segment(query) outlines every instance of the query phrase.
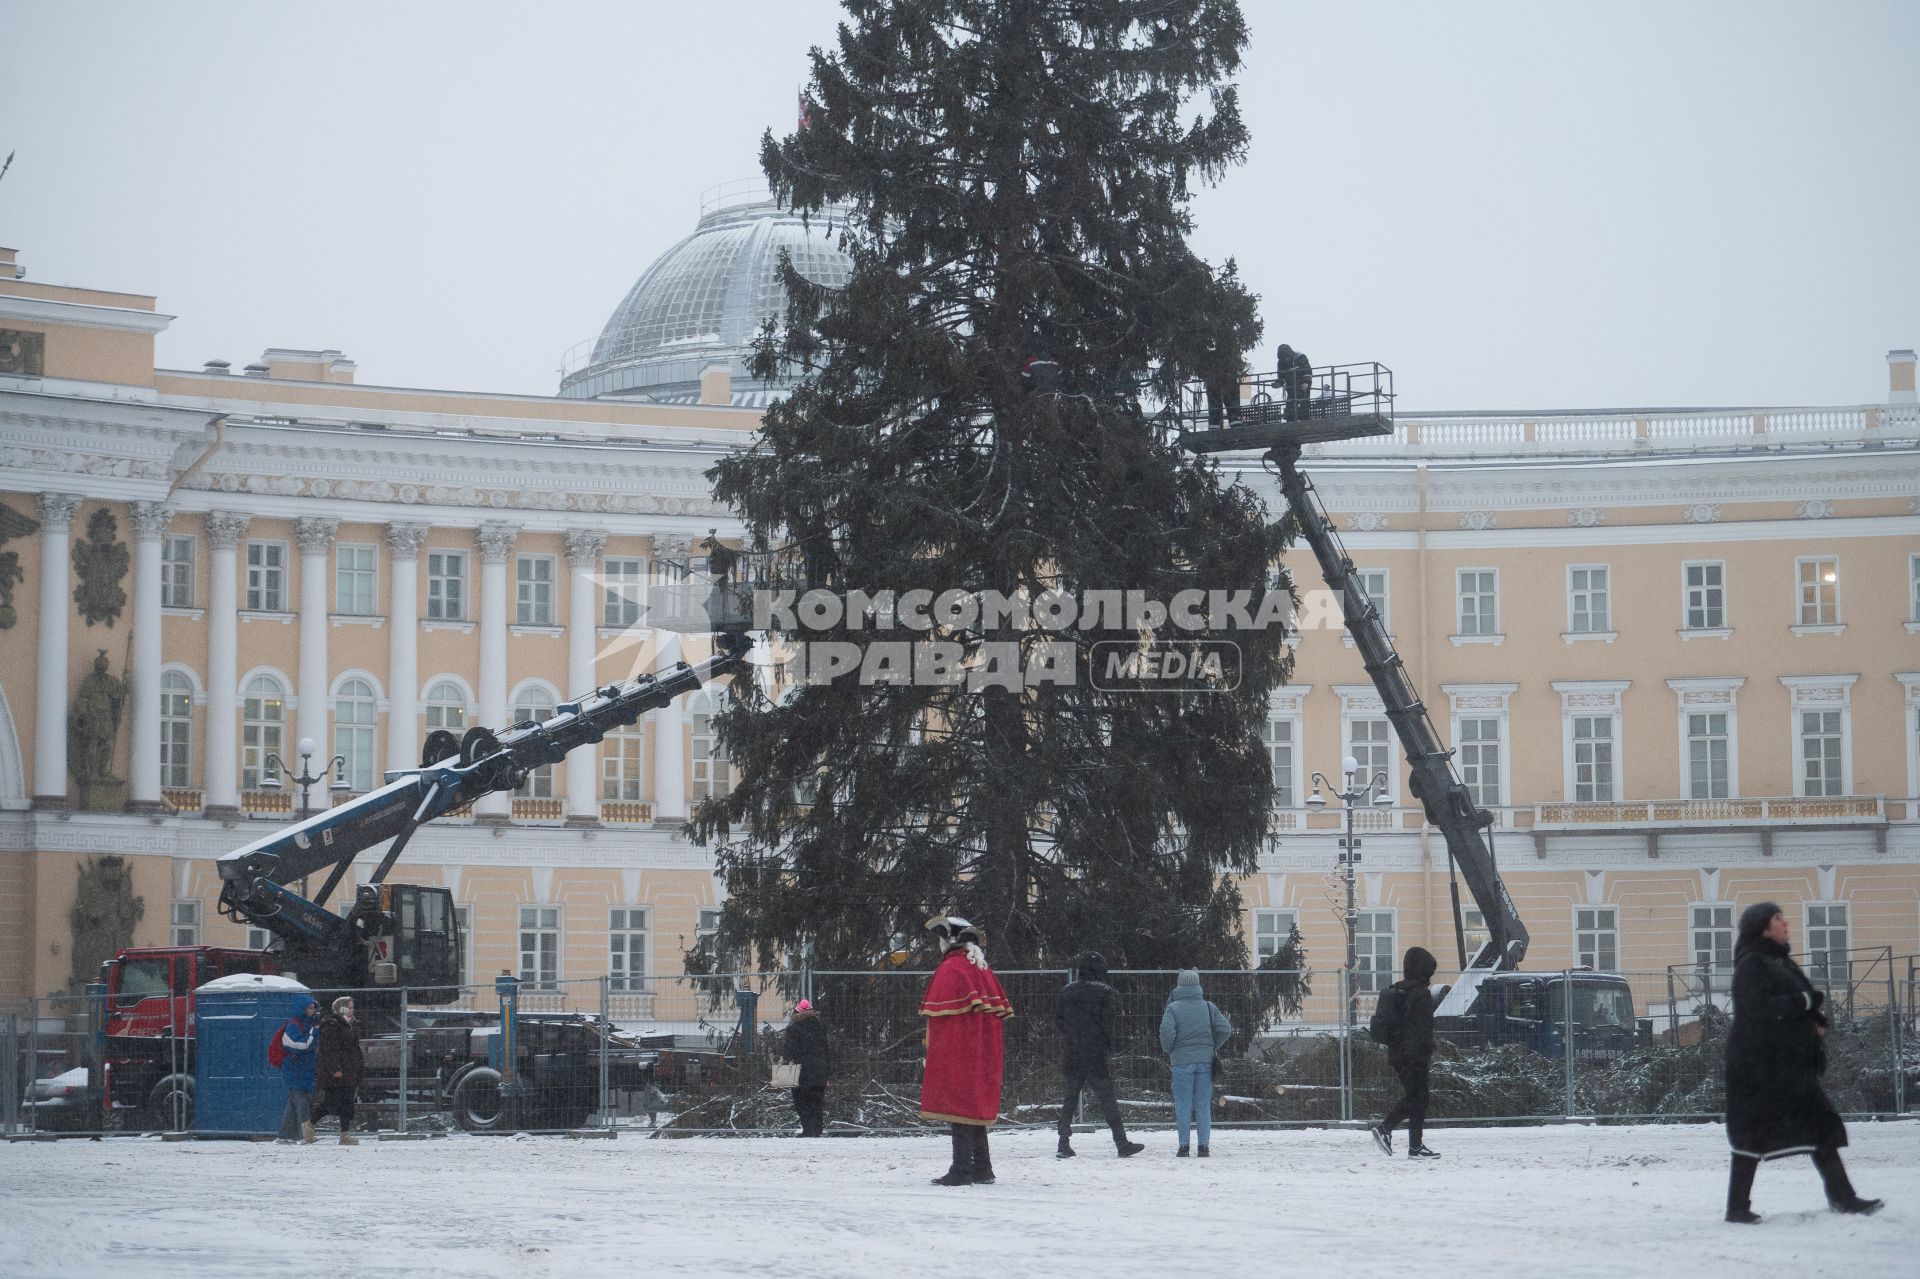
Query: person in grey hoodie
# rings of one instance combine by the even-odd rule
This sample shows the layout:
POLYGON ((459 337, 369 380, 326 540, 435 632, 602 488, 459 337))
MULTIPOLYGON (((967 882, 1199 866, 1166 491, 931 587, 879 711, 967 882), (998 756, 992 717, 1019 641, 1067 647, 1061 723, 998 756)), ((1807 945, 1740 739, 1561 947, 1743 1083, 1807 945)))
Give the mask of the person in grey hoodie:
POLYGON ((1179 1142, 1176 1157, 1188 1157, 1190 1129, 1197 1123, 1198 1157, 1210 1156, 1210 1117, 1212 1066, 1216 1053, 1233 1034, 1231 1023, 1217 1007, 1203 997, 1197 970, 1181 970, 1160 1022, 1160 1042, 1172 1065, 1174 1106, 1179 1142))

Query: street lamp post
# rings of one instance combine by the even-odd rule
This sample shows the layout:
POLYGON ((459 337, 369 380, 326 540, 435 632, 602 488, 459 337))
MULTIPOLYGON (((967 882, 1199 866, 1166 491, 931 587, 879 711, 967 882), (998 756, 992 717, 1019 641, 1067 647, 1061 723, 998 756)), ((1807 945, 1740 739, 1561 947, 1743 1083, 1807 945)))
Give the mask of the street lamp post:
POLYGON ((1321 788, 1332 790, 1343 806, 1345 836, 1340 842, 1339 861, 1344 879, 1345 899, 1346 956, 1342 1046, 1343 1092, 1343 1119, 1352 1120, 1352 1035, 1357 1016, 1357 917, 1355 897, 1356 865, 1361 858, 1359 839, 1355 832, 1355 808, 1366 801, 1380 808, 1392 807, 1393 799, 1387 788, 1387 772, 1378 771, 1362 783, 1363 774, 1357 759, 1348 755, 1342 762, 1343 784, 1338 790, 1320 771, 1312 772, 1314 790, 1304 803, 1312 813, 1324 810, 1327 800, 1321 788))
MULTIPOLYGON (((336 794, 350 791, 351 787, 345 776, 346 760, 344 754, 336 755, 324 765, 320 774, 311 773, 310 760, 316 748, 312 738, 301 738, 298 743, 300 770, 296 775, 275 753, 268 753, 263 763, 259 785, 261 790, 276 791, 282 786, 282 776, 291 784, 300 787, 300 821, 310 818, 310 789, 325 778, 329 770, 334 776, 328 790, 336 794)), ((308 896, 308 876, 301 877, 301 896, 308 896)))

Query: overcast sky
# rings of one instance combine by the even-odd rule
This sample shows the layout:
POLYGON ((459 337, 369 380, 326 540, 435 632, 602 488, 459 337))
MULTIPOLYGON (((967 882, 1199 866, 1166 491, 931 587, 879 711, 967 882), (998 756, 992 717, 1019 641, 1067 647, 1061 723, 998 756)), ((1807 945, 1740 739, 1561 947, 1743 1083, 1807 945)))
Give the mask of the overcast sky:
MULTIPOLYGON (((1887 349, 1920 345, 1920 3, 1910 0, 1614 0, 1588 4, 1242 0, 1253 34, 1239 81, 1253 148, 1247 164, 1196 201, 1197 249, 1216 262, 1232 256, 1262 301, 1268 349, 1286 339, 1321 363, 1375 359, 1395 369, 1403 409, 1835 404, 1884 399, 1887 349)), ((552 394, 564 349, 595 335, 639 272, 694 228, 703 188, 753 174, 762 130, 790 130, 809 45, 830 42, 839 7, 828 0, 706 0, 702 3, 80 3, 75 0, 0 0, 0 152, 18 151, 0 187, 0 243, 19 249, 31 280, 151 293, 176 320, 158 342, 162 365, 244 364, 269 346, 341 348, 367 383, 552 394)))

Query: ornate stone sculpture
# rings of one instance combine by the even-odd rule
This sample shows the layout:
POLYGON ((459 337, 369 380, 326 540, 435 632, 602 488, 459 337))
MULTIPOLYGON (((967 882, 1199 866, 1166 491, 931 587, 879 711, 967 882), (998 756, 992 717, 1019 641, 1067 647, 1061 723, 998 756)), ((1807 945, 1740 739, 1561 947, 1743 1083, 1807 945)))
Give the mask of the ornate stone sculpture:
POLYGON ((101 507, 89 520, 86 540, 74 547, 73 562, 78 580, 73 597, 87 625, 102 624, 111 628, 125 606, 127 597, 120 584, 128 572, 130 555, 127 545, 117 539, 117 521, 109 510, 101 507))
POLYGON ((109 673, 106 650, 99 651, 90 674, 80 682, 68 721, 68 745, 69 767, 80 788, 82 808, 97 811, 113 807, 114 794, 121 781, 111 773, 114 748, 127 694, 127 683, 109 673))

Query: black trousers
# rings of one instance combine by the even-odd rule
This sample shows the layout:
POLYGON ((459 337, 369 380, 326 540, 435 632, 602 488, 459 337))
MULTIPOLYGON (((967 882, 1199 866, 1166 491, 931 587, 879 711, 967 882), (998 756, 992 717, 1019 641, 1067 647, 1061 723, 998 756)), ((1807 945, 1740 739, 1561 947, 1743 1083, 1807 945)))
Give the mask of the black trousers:
MULTIPOLYGON (((1812 1159, 1819 1174, 1829 1203, 1844 1203, 1854 1200, 1856 1194, 1846 1171, 1837 1146, 1823 1145, 1812 1152, 1812 1159)), ((1731 1158, 1728 1203, 1729 1211, 1750 1209, 1751 1190, 1761 1161, 1753 1156, 1735 1153, 1731 1158)))
POLYGON ((322 1116, 331 1113, 340 1117, 340 1132, 344 1135, 350 1130, 354 1115, 356 1102, 356 1085, 329 1085, 323 1091, 323 1099, 313 1112, 313 1119, 316 1123, 322 1116))
POLYGON ((1421 1146, 1429 1102, 1429 1078, 1430 1062, 1426 1060, 1403 1060, 1390 1057, 1389 1061, 1402 1087, 1403 1095, 1388 1112, 1381 1125, 1389 1134, 1402 1122, 1407 1122, 1410 1148, 1421 1146))
POLYGON ((793 1104, 802 1128, 801 1136, 812 1137, 824 1135, 824 1112, 826 1085, 818 1085, 795 1087, 792 1091, 793 1104))
POLYGON ((1097 1075, 1086 1069, 1077 1071, 1070 1067, 1067 1071, 1065 1093, 1057 1123, 1059 1140, 1064 1145, 1069 1141, 1072 1122, 1083 1089, 1092 1087, 1100 1103, 1105 1120, 1117 1146, 1128 1140, 1118 1104, 1113 1083, 1107 1070, 1103 1066, 1097 1075))

